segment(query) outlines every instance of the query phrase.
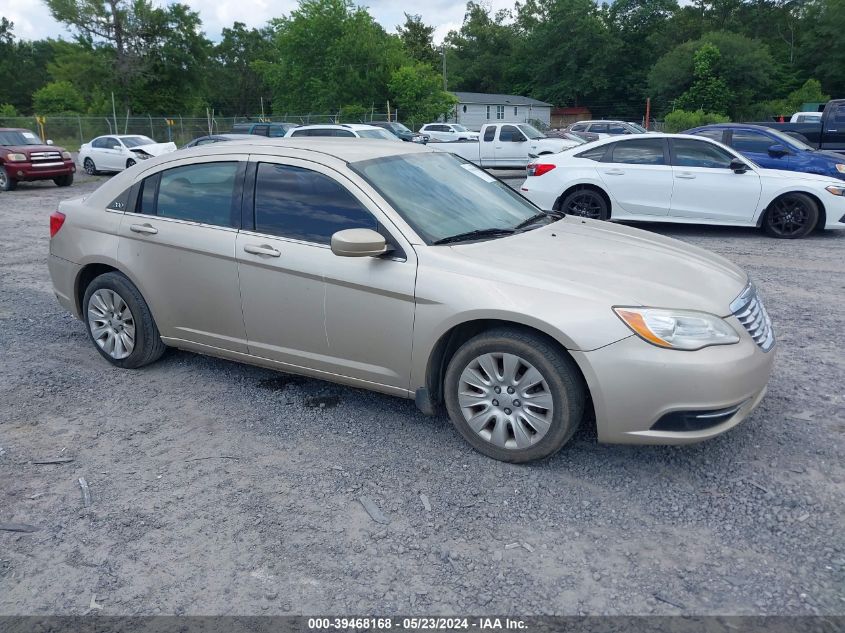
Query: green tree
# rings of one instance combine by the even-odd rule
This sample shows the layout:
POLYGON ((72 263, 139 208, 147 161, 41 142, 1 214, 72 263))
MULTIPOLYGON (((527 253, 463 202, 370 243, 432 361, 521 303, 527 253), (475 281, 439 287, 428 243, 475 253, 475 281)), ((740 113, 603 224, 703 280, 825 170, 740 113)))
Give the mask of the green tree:
POLYGON ((845 96, 845 0, 816 0, 807 7, 803 22, 803 30, 799 36, 800 45, 797 49, 797 64, 806 76, 818 77, 824 90, 832 94, 836 97, 845 96))
POLYGON ((265 101, 266 112, 270 111, 270 92, 262 75, 255 70, 252 62, 261 61, 271 61, 271 29, 248 29, 243 23, 235 22, 231 28, 223 28, 221 41, 214 47, 210 86, 214 86, 210 92, 211 104, 217 112, 229 115, 248 115, 260 112, 262 97, 265 101))
POLYGON ((33 96, 33 103, 36 113, 41 114, 78 113, 84 112, 85 106, 83 97, 73 85, 65 81, 49 83, 35 92, 33 96))
POLYGON ((721 114, 725 114, 732 99, 732 94, 726 83, 719 75, 721 56, 719 49, 707 41, 694 53, 693 85, 678 98, 677 106, 682 109, 694 109, 721 114))
POLYGON ((17 40, 14 35, 14 24, 6 18, 0 18, 0 103, 8 103, 21 112, 30 112, 32 108, 32 94, 49 81, 45 69, 53 57, 55 41, 43 40, 29 42, 17 40))
POLYGON ((717 113, 707 112, 700 109, 695 111, 675 110, 666 115, 664 121, 666 132, 675 133, 681 132, 696 127, 717 123, 725 123, 730 121, 730 117, 717 113))
POLYGON ((435 28, 424 23, 420 15, 411 15, 405 12, 405 24, 396 27, 406 53, 413 60, 427 64, 435 68, 439 66, 441 60, 440 55, 433 45, 433 35, 435 28))
POLYGON ((16 117, 19 115, 16 108, 12 105, 7 103, 2 103, 0 106, 0 118, 16 117))
POLYGON ((418 125, 434 120, 451 112, 457 100, 451 93, 445 92, 442 88, 442 79, 440 75, 425 63, 418 63, 401 67, 394 72, 389 83, 390 94, 401 119, 410 124, 411 129, 416 129, 418 125))

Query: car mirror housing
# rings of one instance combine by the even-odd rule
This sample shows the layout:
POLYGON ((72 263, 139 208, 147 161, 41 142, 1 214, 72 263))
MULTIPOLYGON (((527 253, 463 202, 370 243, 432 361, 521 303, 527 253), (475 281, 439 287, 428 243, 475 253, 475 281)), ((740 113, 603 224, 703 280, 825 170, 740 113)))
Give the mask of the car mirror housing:
POLYGON ((372 229, 358 228, 341 230, 333 234, 331 238, 331 250, 336 256, 351 257, 377 257, 389 252, 385 237, 372 229))
POLYGON ((783 145, 778 143, 770 146, 767 151, 770 155, 779 157, 788 154, 789 152, 787 148, 783 145))
POLYGON ((46 139, 46 145, 51 146, 54 144, 53 140, 48 139, 47 141, 46 139))
POLYGON ((745 173, 749 168, 745 162, 738 158, 734 158, 730 163, 729 168, 736 173, 739 174, 745 173))

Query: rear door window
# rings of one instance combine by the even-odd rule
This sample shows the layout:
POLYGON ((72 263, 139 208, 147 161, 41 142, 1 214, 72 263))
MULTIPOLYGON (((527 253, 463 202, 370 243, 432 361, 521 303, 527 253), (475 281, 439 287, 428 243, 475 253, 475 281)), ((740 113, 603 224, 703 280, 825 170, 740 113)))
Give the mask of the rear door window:
POLYGON ((662 165, 666 164, 664 153, 664 143, 662 139, 636 139, 638 140, 622 141, 613 144, 611 152, 611 158, 609 162, 629 164, 662 165))
POLYGON ((238 163, 233 161, 195 164, 169 169, 143 180, 139 204, 139 211, 145 214, 218 226, 233 227, 238 225, 237 219, 240 211, 234 200, 238 170, 238 163))
POLYGON ((490 142, 494 140, 496 131, 496 126, 488 126, 485 130, 483 138, 485 142, 490 142))

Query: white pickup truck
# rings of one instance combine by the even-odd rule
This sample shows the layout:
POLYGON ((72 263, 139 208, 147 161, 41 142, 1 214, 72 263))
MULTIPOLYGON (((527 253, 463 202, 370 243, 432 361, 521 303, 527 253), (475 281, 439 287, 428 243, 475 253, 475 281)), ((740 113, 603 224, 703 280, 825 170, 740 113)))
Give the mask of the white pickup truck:
POLYGON ((524 123, 501 123, 499 124, 485 124, 482 128, 478 141, 469 140, 446 142, 431 141, 428 146, 433 149, 458 155, 484 168, 522 168, 527 166, 533 156, 556 153, 579 144, 578 142, 566 139, 547 137, 531 125, 524 123))

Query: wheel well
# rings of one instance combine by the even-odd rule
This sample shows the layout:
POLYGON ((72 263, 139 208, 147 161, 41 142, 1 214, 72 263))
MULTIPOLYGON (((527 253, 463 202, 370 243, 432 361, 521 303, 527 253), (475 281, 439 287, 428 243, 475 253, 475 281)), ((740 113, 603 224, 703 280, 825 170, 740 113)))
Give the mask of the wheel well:
POLYGON ((104 264, 89 264, 82 268, 77 277, 75 291, 76 302, 79 313, 83 316, 83 300, 86 289, 94 279, 103 274, 110 272, 121 272, 114 267, 104 264))
MULTIPOLYGON (((455 353, 466 341, 483 332, 499 327, 506 327, 522 330, 543 337, 565 355, 571 357, 567 349, 558 341, 540 330, 526 325, 498 319, 480 319, 462 323, 452 328, 441 336, 430 355, 426 372, 426 387, 433 403, 443 403, 443 382, 448 365, 455 353)), ((583 374, 580 375, 589 398, 589 388, 583 374)), ((577 367, 577 363, 572 362, 577 367)))
POLYGON ((765 216, 772 204, 787 195, 798 193, 805 195, 813 200, 817 205, 819 212, 818 220, 814 230, 823 229, 826 224, 826 211, 821 199, 814 194, 803 191, 793 191, 791 192, 786 192, 778 196, 770 202, 765 211, 761 214, 757 224, 758 228, 761 227, 765 216))
POLYGON ((608 210, 608 217, 612 217, 612 203, 606 191, 600 187, 592 184, 578 184, 570 187, 561 194, 555 202, 554 206, 555 210, 560 210, 564 199, 570 194, 579 190, 592 190, 600 194, 606 202, 608 210))

